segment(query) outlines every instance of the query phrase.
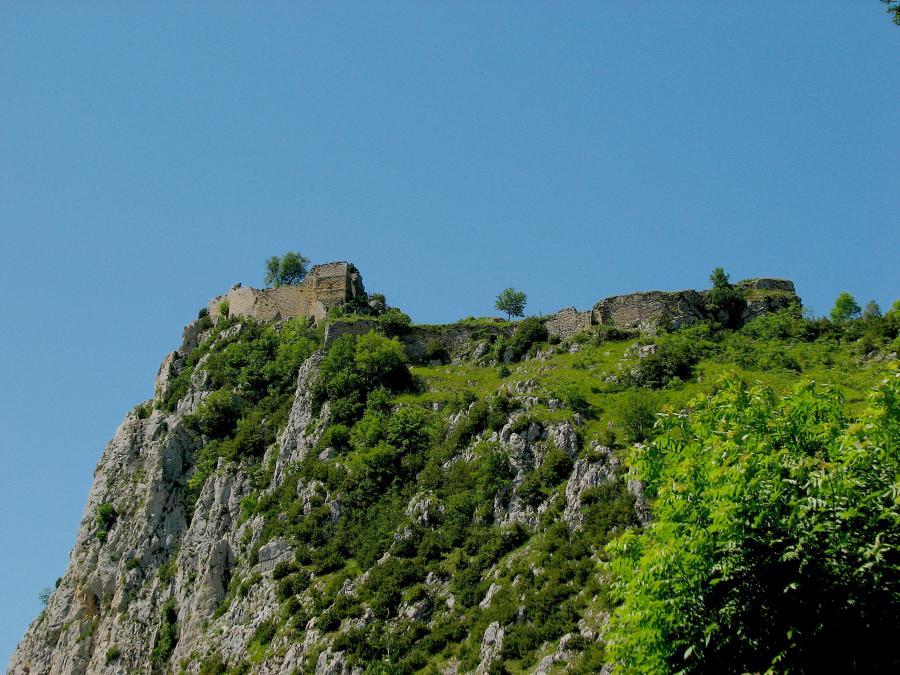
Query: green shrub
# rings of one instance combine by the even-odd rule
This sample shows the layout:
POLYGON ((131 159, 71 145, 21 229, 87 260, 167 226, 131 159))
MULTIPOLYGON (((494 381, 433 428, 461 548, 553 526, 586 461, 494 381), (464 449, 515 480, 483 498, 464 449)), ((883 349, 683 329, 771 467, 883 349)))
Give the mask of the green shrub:
POLYGON ((730 283, 727 275, 722 268, 715 268, 710 277, 714 287, 707 293, 707 309, 715 320, 729 328, 737 328, 740 324, 743 312, 747 305, 746 301, 741 290, 730 283))
POLYGON ((656 421, 656 414, 658 410, 657 397, 650 392, 642 391, 629 391, 624 394, 621 400, 619 409, 620 423, 627 441, 634 443, 642 442, 649 437, 656 421))
POLYGON ((240 400, 229 390, 223 388, 211 393, 198 408, 195 417, 197 427, 200 432, 212 438, 224 438, 228 436, 234 431, 241 412, 240 400))
POLYGON ((398 309, 393 307, 385 310, 378 318, 379 325, 383 333, 388 337, 397 337, 405 334, 409 332, 411 325, 411 321, 410 317, 398 309))
POLYGON ((548 336, 547 330, 542 320, 536 317, 529 317, 517 323, 515 333, 505 346, 512 348, 514 360, 518 360, 527 354, 532 346, 537 343, 547 340, 548 336))
POLYGON ((687 381, 692 378, 694 365, 705 355, 716 349, 718 336, 714 327, 709 324, 699 324, 670 334, 657 336, 655 352, 638 360, 628 378, 633 385, 658 389, 667 386, 674 380, 687 381))
POLYGON ((177 556, 173 553, 167 561, 158 568, 157 574, 161 582, 167 583, 175 579, 177 569, 176 565, 177 561, 177 556))
POLYGON ((543 477, 539 471, 533 470, 525 475, 515 490, 524 503, 532 507, 536 507, 544 500, 545 496, 543 481, 543 477))
POLYGON ((277 628, 273 620, 269 619, 259 624, 249 642, 264 646, 270 644, 276 633, 277 628))
POLYGON ((284 602, 290 598, 300 594, 307 589, 310 581, 310 576, 308 572, 298 572, 295 565, 288 563, 295 571, 286 573, 284 577, 279 577, 276 586, 276 596, 280 602, 284 602))
POLYGON ((556 396, 562 401, 565 406, 573 412, 580 414, 587 418, 594 417, 594 411, 591 405, 583 391, 579 386, 573 383, 565 383, 558 386, 555 391, 556 396))
POLYGON ((121 651, 119 647, 115 645, 110 646, 105 653, 105 663, 108 665, 116 661, 120 657, 121 651))
POLYGON ((573 463, 571 457, 565 452, 552 445, 545 455, 541 467, 541 474, 544 485, 548 487, 554 487, 564 480, 567 479, 573 468, 573 463))
POLYGON ((426 341, 424 349, 423 360, 426 363, 430 363, 434 361, 438 361, 443 364, 450 362, 450 355, 443 343, 439 340, 432 338, 426 341))
POLYGON ((614 533, 621 533, 627 529, 639 526, 635 511, 635 500, 633 495, 628 492, 626 482, 622 479, 603 483, 595 487, 584 490, 581 495, 584 532, 594 545, 605 545, 614 533))
POLYGON ((201 663, 199 671, 200 675, 225 675, 227 672, 227 666, 220 654, 215 654, 205 658, 201 663))
POLYGON ((276 564, 273 570, 272 576, 273 580, 279 580, 298 571, 298 567, 296 563, 292 561, 283 561, 276 564))
POLYGON ((178 641, 178 629, 177 622, 178 612, 174 598, 170 597, 162 606, 160 624, 150 656, 150 660, 155 672, 162 672, 166 670, 166 664, 178 641))
POLYGON ((352 424, 362 415, 369 392, 382 388, 392 391, 402 391, 411 387, 412 381, 404 348, 399 342, 372 332, 357 338, 350 335, 342 336, 335 340, 321 365, 318 377, 313 387, 313 399, 321 406, 327 399, 331 404, 331 418, 334 423, 352 424))
POLYGON ((95 535, 102 543, 106 540, 110 530, 114 525, 118 518, 118 514, 115 508, 109 503, 101 503, 96 507, 95 522, 98 528, 95 535))

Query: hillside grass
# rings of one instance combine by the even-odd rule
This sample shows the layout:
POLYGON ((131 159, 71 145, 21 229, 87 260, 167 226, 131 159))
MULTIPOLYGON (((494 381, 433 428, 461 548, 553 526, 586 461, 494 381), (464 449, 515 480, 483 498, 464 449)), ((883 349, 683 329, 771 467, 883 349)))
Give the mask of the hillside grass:
MULTIPOLYGON (((577 632, 580 618, 596 623, 612 607, 605 579, 598 574, 608 542, 636 525, 632 497, 619 482, 590 496, 584 530, 572 533, 561 519, 570 461, 590 457, 592 441, 624 455, 633 444, 654 438, 657 413, 690 411, 730 378, 764 386, 781 395, 805 380, 834 391, 848 417, 860 413, 872 388, 891 370, 883 355, 897 348, 898 317, 841 326, 807 320, 791 309, 734 331, 707 324, 660 336, 631 337, 598 329, 559 343, 498 338, 485 362, 408 367, 400 343, 378 334, 339 337, 326 357, 313 391, 317 407, 329 404, 329 425, 319 442, 275 489, 266 489, 272 468, 263 466, 261 441, 271 445, 287 413, 293 382, 285 375, 320 344, 320 336, 303 323, 286 333, 251 324, 224 342, 212 339, 188 359, 191 368, 206 368, 218 389, 190 421, 210 439, 199 455, 191 487, 195 495, 221 458, 242 462, 261 488, 242 503, 242 519, 263 518, 262 534, 244 561, 251 569, 261 544, 282 537, 295 548, 297 558, 275 580, 279 607, 269 631, 302 642, 309 620, 356 664, 388 663, 392 672, 433 672, 453 661, 468 672, 478 664, 481 636, 492 621, 508 628, 501 655, 507 673, 531 670, 565 633, 577 632), (539 457, 521 481, 514 481, 509 460, 493 436, 506 424, 548 426, 565 420, 575 424, 581 448, 574 459, 556 457, 558 468, 547 468, 539 457), (500 494, 525 496, 525 489, 542 507, 536 528, 494 523, 494 502, 500 494), (405 513, 412 499, 430 498, 436 510, 431 525, 418 525, 405 513), (426 599, 432 604, 427 622, 410 620, 400 611, 426 599), (508 364, 489 362, 514 343, 525 357, 508 364), (478 606, 492 582, 501 586, 489 607, 478 606), (260 378, 257 364, 268 359, 277 363, 260 378), (304 505, 297 493, 320 486, 304 505), (353 594, 340 593, 345 582, 353 585, 353 594), (455 600, 452 608, 444 602, 447 591, 455 600), (340 504, 337 518, 330 509, 332 502, 340 504), (435 578, 443 592, 425 583, 435 578)), ((571 666, 574 672, 597 672, 605 657, 598 643, 585 642, 571 666)), ((260 578, 234 576, 226 600, 231 602, 260 578)), ((271 637, 254 641, 250 660, 264 660, 271 637)), ((544 457, 553 457, 554 448, 546 444, 544 457)))

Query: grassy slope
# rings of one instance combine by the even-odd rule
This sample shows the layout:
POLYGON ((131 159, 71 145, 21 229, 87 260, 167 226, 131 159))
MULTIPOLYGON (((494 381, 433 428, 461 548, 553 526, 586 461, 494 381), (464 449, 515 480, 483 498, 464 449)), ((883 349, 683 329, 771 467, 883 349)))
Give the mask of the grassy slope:
MULTIPOLYGON (((402 672, 433 672, 453 658, 466 670, 477 664, 481 635, 491 621, 509 627, 504 649, 505 668, 514 673, 534 667, 564 632, 572 632, 580 618, 591 628, 599 628, 608 605, 597 567, 601 548, 616 527, 630 526, 630 502, 621 490, 598 496, 584 532, 573 534, 560 524, 565 478, 534 473, 547 506, 535 531, 493 526, 488 504, 497 490, 512 487, 508 476, 485 468, 489 449, 477 445, 473 462, 447 462, 474 444, 472 436, 448 432, 448 420, 475 401, 496 400, 499 390, 512 390, 512 397, 539 396, 542 402, 527 409, 529 418, 544 424, 573 419, 572 408, 548 408, 549 398, 572 400, 573 391, 588 412, 579 427, 582 457, 589 456, 591 440, 620 447, 631 440, 623 423, 638 397, 655 409, 685 409, 696 396, 711 392, 723 376, 735 374, 785 392, 798 381, 810 379, 839 388, 850 414, 859 409, 873 383, 884 376, 884 363, 863 357, 872 345, 859 331, 809 330, 811 323, 794 318, 793 335, 749 330, 715 333, 700 329, 680 335, 610 341, 591 334, 579 336, 572 354, 569 345, 537 345, 541 358, 527 358, 504 369, 470 363, 412 368, 419 390, 395 395, 391 405, 417 409, 431 434, 390 459, 393 479, 372 478, 383 455, 373 454, 389 431, 391 416, 381 418, 381 436, 364 443, 345 441, 337 445, 338 461, 324 462, 311 455, 274 494, 248 499, 245 516, 265 515, 265 540, 280 535, 299 548, 297 562, 279 572, 279 609, 274 634, 302 641, 307 620, 317 616, 320 628, 361 664, 389 660, 402 672), (655 389, 634 386, 628 374, 641 363, 636 348, 655 342, 693 349, 692 376, 655 389), (328 523, 326 505, 304 515, 297 502, 297 484, 319 479, 330 495, 339 495, 343 512, 337 523, 328 523), (431 494, 447 510, 436 527, 410 529, 404 508, 416 494, 431 494), (397 617, 397 608, 433 596, 434 606, 429 623, 397 617), (429 572, 446 581, 457 602, 452 609, 423 584, 429 572), (350 599, 337 594, 343 583, 371 569, 377 571, 350 599), (501 586, 489 608, 477 606, 491 582, 501 586), (372 609, 372 624, 358 629, 349 625, 372 609), (534 379, 533 392, 516 393, 516 383, 534 379), (375 564, 387 552, 396 563, 375 564), (395 537, 406 528, 411 535, 395 537)), ((591 673, 603 660, 597 643, 583 643, 574 669, 591 673)), ((485 438, 507 418, 489 416, 472 431, 485 438)), ((233 578, 227 603, 255 580, 233 578)), ((243 458, 260 476, 259 485, 264 487, 266 471, 255 457, 243 458)), ((301 334, 297 355, 311 349, 312 335, 301 334)), ((266 644, 255 644, 252 662, 265 656, 266 644)), ((876 346, 888 350, 889 336, 876 346)), ((275 342, 268 351, 279 353, 275 342)))

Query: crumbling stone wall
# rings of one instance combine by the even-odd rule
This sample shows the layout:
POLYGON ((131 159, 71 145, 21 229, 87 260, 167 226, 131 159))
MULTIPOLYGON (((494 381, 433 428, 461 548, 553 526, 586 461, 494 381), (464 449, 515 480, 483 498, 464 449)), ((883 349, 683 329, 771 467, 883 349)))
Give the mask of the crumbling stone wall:
POLYGON ((377 328, 378 324, 377 320, 334 320, 327 324, 325 328, 324 343, 324 349, 327 351, 337 338, 346 335, 351 335, 358 336, 363 335, 377 328))
MULTIPOLYGON (((492 342, 501 336, 511 337, 515 330, 515 324, 499 322, 495 325, 473 324, 464 323, 440 325, 412 326, 408 332, 398 338, 404 346, 407 355, 412 363, 424 363, 428 343, 437 343, 451 356, 459 360, 474 356, 474 352, 479 344, 492 342)), ((328 350, 337 338, 344 335, 363 335, 378 328, 377 320, 337 320, 329 323, 325 328, 324 349, 328 350)))
POLYGON ((318 321, 325 317, 329 308, 362 297, 365 293, 360 274, 352 264, 345 262, 335 262, 314 266, 301 283, 281 286, 270 289, 257 289, 238 285, 229 290, 227 294, 213 298, 208 305, 209 314, 214 318, 220 315, 222 302, 227 301, 229 314, 248 317, 263 321, 307 316, 318 321))
POLYGON ((705 299, 702 293, 691 290, 673 292, 651 291, 610 297, 600 301, 593 308, 592 315, 594 322, 601 325, 611 325, 619 328, 634 329, 653 334, 661 328, 676 329, 706 319, 705 299))
POLYGON ((515 324, 499 322, 492 325, 459 323, 454 324, 413 327, 409 333, 400 338, 412 363, 424 363, 428 343, 438 343, 456 362, 474 357, 479 344, 491 343, 501 336, 510 338, 515 331, 515 324))
MULTIPOLYGON (((600 301, 593 308, 592 317, 593 323, 629 329, 636 329, 652 334, 663 328, 672 330, 710 319, 706 307, 708 291, 685 290, 672 292, 656 291, 644 292, 610 297, 600 301)), ((735 286, 743 292, 747 300, 747 307, 742 316, 742 321, 746 322, 763 314, 780 310, 794 303, 800 303, 800 299, 796 294, 793 282, 785 279, 758 278, 738 282, 735 286)))
POLYGON ((574 307, 569 307, 561 310, 544 321, 544 324, 549 334, 558 336, 562 339, 568 338, 577 333, 588 329, 592 323, 592 315, 591 311, 580 312, 574 307))

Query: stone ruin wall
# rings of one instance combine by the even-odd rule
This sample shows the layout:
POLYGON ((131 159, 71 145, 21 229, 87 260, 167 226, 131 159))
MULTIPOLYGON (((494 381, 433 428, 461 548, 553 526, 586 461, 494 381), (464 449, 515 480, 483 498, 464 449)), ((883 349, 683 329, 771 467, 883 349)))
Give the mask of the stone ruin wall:
POLYGON ((208 304, 208 312, 212 318, 220 317, 221 302, 227 301, 230 315, 245 316, 264 321, 307 316, 318 321, 325 318, 329 307, 336 306, 360 296, 364 293, 361 277, 353 266, 345 262, 315 265, 301 283, 281 286, 269 289, 257 289, 249 287, 236 286, 225 294, 212 299, 208 304))
POLYGON ((592 312, 592 322, 601 325, 609 325, 625 329, 635 329, 654 334, 662 324, 675 329, 703 320, 705 316, 705 299, 702 293, 691 290, 672 292, 652 291, 609 297, 597 303, 592 312))
POLYGON ((575 307, 569 307, 561 310, 544 321, 544 324, 549 334, 558 336, 562 339, 566 339, 577 333, 588 329, 592 324, 592 311, 579 312, 575 307))
MULTIPOLYGON (((397 337, 404 347, 406 353, 412 363, 423 363, 426 349, 431 342, 439 343, 453 358, 466 358, 481 343, 490 343, 501 336, 511 337, 515 330, 515 324, 499 322, 495 325, 470 324, 464 323, 428 326, 412 326, 408 333, 397 337)), ((378 328, 378 320, 335 320, 326 325, 324 340, 324 350, 328 350, 337 338, 346 335, 360 336, 378 328)))

